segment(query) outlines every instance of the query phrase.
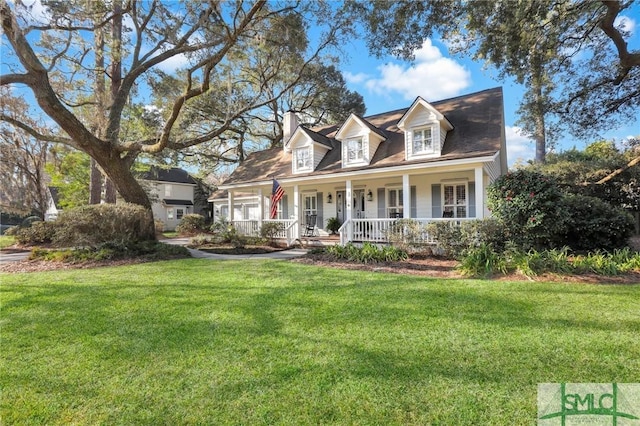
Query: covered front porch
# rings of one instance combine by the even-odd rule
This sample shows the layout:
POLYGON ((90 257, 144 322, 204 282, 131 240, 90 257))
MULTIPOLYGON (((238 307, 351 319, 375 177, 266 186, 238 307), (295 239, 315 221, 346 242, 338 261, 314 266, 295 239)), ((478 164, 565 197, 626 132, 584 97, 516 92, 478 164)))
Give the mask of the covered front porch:
MULTIPOLYGON (((399 219, 411 219, 418 227, 423 228, 430 223, 446 221, 456 224, 489 215, 485 200, 486 186, 498 176, 497 157, 491 161, 428 166, 423 164, 418 168, 407 167, 403 170, 353 171, 330 175, 289 178, 278 180, 286 194, 278 204, 276 218, 269 219, 272 180, 236 186, 227 190, 226 197, 217 199, 217 210, 226 212, 226 217, 240 233, 250 236, 258 236, 263 223, 276 222, 282 224, 282 230, 277 237, 289 245, 306 237, 325 237, 331 234, 326 225, 331 218, 337 219, 340 225, 338 233, 340 243, 368 241, 385 244, 398 232, 398 225, 408 223, 399 219)), ((425 231, 419 236, 425 244, 435 243, 434 238, 425 231)))

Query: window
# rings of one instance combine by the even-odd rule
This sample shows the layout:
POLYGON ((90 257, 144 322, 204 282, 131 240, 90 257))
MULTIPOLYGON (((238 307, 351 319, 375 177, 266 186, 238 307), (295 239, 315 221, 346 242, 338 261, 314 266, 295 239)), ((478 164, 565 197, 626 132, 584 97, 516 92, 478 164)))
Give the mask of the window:
POLYGON ((172 208, 167 208, 167 220, 173 220, 174 218, 174 209, 172 208))
POLYGON ((164 187, 164 196, 167 197, 171 196, 172 194, 172 185, 170 184, 165 184, 164 187))
POLYGON ((443 205, 443 217, 449 217, 462 218, 467 217, 467 189, 466 184, 454 184, 452 185, 444 185, 443 196, 444 196, 443 205))
POLYGON ((184 209, 180 208, 177 208, 176 211, 176 218, 177 220, 181 220, 184 214, 184 209))
POLYGON ((316 194, 304 194, 303 197, 303 213, 305 219, 308 215, 317 214, 317 199, 316 194))
POLYGON ((403 218, 403 190, 398 188, 399 189, 389 189, 387 193, 387 216, 391 218, 403 218))
POLYGON ((359 160, 363 160, 364 157, 363 142, 361 138, 359 139, 347 140, 347 162, 350 163, 355 162, 359 160))
POLYGON ((413 137, 413 154, 428 153, 433 153, 433 148, 432 127, 427 128, 414 130, 412 131, 413 137))
POLYGON ((311 162, 310 147, 296 148, 296 169, 300 170, 311 169, 311 162))

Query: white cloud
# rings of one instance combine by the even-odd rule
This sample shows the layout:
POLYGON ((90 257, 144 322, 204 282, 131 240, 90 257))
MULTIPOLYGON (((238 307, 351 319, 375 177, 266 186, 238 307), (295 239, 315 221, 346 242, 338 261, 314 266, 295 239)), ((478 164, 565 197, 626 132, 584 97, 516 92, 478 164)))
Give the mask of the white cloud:
POLYGON ((360 73, 354 74, 348 71, 344 71, 343 75, 347 83, 356 84, 360 84, 371 78, 371 76, 365 73, 360 73))
POLYGON ((182 54, 178 54, 171 57, 162 62, 157 65, 162 71, 169 73, 173 73, 179 69, 184 68, 189 65, 189 60, 186 55, 182 54))
POLYGON ((509 167, 517 163, 523 163, 529 160, 533 160, 535 157, 535 144, 533 140, 529 139, 521 134, 521 128, 514 126, 505 126, 505 134, 507 149, 507 156, 509 167))
POLYGON ((465 89, 471 85, 471 73, 461 65, 452 59, 444 57, 438 48, 432 45, 431 39, 426 39, 421 48, 415 52, 415 64, 408 66, 390 63, 378 67, 380 78, 371 78, 365 81, 365 86, 374 93, 390 95, 394 92, 400 94, 407 100, 412 100, 419 95, 428 100, 437 100, 458 95, 465 89))
POLYGON ((630 17, 623 15, 621 15, 616 18, 614 22, 614 26, 628 33, 633 34, 636 26, 636 21, 630 17))

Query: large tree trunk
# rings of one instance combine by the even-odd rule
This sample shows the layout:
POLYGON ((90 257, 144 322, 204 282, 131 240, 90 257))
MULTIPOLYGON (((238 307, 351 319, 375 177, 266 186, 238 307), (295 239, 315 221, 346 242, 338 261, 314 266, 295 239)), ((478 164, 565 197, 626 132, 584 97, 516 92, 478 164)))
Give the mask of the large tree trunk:
POLYGON ((101 200, 102 179, 102 175, 95 160, 91 157, 90 164, 90 183, 89 187, 90 189, 90 195, 89 204, 100 204, 101 200))
POLYGON ((153 214, 151 204, 147 194, 137 180, 135 179, 130 170, 130 162, 116 154, 111 152, 109 147, 102 146, 98 149, 90 150, 89 154, 96 159, 112 184, 125 202, 139 205, 143 207, 147 210, 147 222, 144 226, 145 228, 142 233, 144 237, 151 240, 155 239, 155 230, 153 214))

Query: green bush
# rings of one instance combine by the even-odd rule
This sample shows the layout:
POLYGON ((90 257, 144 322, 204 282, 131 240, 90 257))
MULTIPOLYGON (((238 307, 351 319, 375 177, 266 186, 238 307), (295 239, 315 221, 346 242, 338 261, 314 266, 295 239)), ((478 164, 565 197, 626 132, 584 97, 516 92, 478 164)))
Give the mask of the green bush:
POLYGON ((567 214, 566 229, 560 236, 563 242, 576 251, 605 250, 611 250, 624 247, 634 231, 634 222, 632 216, 623 209, 614 207, 598 198, 579 195, 567 195, 562 203, 567 214))
POLYGON ((57 226, 55 222, 34 221, 27 227, 21 227, 16 230, 15 238, 18 243, 25 245, 29 245, 48 244, 52 243, 56 235, 57 230, 57 226))
POLYGON ((403 261, 408 259, 408 253, 404 250, 391 246, 385 246, 380 248, 370 242, 364 242, 361 248, 349 243, 345 245, 336 245, 327 247, 326 252, 331 255, 337 258, 359 263, 403 261))
POLYGON ((341 226, 342 225, 340 221, 337 217, 332 217, 327 220, 326 229, 332 233, 330 234, 336 234, 341 226))
POLYGON ((488 188, 488 205, 493 215, 504 227, 506 238, 522 250, 551 248, 559 242, 557 236, 562 234, 566 228, 567 213, 561 201, 563 196, 555 180, 544 175, 526 170, 519 170, 501 176, 492 184, 488 188))
POLYGON ((181 235, 186 235, 191 236, 203 232, 205 229, 205 219, 202 215, 196 214, 187 214, 182 217, 180 222, 176 228, 176 232, 181 235))
POLYGON ((407 219, 399 219, 393 222, 387 231, 387 240, 393 245, 404 251, 412 251, 424 244, 424 240, 423 238, 427 231, 425 227, 419 222, 413 219, 407 219))
POLYGON ((279 234, 285 230, 284 224, 280 222, 264 222, 260 229, 260 233, 261 237, 268 240, 271 245, 275 245, 275 239, 279 234))
POLYGON ((70 209, 64 210, 56 222, 58 228, 53 242, 57 245, 88 246, 94 247, 106 242, 125 243, 135 241, 142 241, 148 239, 149 212, 142 206, 125 203, 118 204, 105 204, 82 206, 70 209))
POLYGON ((459 269, 463 274, 477 277, 479 276, 483 277, 490 276, 497 272, 507 273, 507 266, 505 260, 500 254, 496 252, 490 244, 483 243, 478 246, 465 251, 460 262, 459 269))
POLYGON ((485 244, 490 245, 494 251, 500 253, 504 251, 506 242, 506 231, 503 224, 494 218, 486 218, 484 219, 474 220, 461 222, 459 225, 450 221, 442 221, 429 224, 426 229, 429 234, 434 237, 437 242, 437 247, 442 251, 445 256, 460 259, 465 252, 474 248, 478 248, 485 244))

